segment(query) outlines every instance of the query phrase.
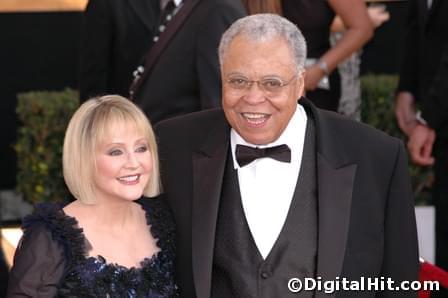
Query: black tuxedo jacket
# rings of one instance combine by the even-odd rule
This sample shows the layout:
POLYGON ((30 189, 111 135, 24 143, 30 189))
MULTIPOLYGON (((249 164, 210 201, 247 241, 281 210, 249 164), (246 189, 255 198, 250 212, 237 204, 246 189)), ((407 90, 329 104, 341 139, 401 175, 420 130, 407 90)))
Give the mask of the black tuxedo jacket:
POLYGON ((84 101, 93 96, 108 94, 119 94, 123 96, 128 96, 129 86, 133 78, 132 74, 151 45, 156 24, 160 15, 159 0, 89 0, 84 17, 82 37, 82 43, 80 51, 80 75, 79 79, 81 100, 84 101))
POLYGON ((159 47, 163 39, 169 40, 156 60, 150 67, 149 73, 144 77, 133 95, 134 102, 139 105, 151 121, 155 123, 167 118, 209 108, 220 106, 221 90, 221 82, 217 49, 222 35, 227 28, 236 20, 245 15, 245 10, 240 0, 185 0, 184 5, 174 17, 172 21, 168 23, 167 28, 160 36, 160 40, 153 47, 159 47), (188 4, 194 6, 185 20, 177 30, 173 32, 169 29, 188 4))
POLYGON ((421 106, 423 118, 437 131, 437 137, 442 136, 448 139, 448 1, 444 0, 434 0, 430 9, 428 11, 427 0, 409 0, 409 12, 406 25, 406 32, 405 41, 403 49, 404 56, 400 76, 399 91, 408 91, 412 93, 421 106))
MULTIPOLYGON (((316 275, 325 280, 333 280, 337 277, 345 277, 351 280, 358 280, 362 277, 390 277, 397 282, 404 280, 418 280, 418 264, 417 241, 412 194, 407 168, 406 151, 400 141, 370 127, 344 118, 334 113, 317 109, 303 98, 302 103, 315 120, 316 128, 318 203, 318 258, 316 275)), ((230 128, 221 109, 214 109, 180 117, 161 122, 156 128, 159 144, 162 180, 167 199, 173 211, 177 227, 177 275, 182 297, 193 297, 206 298, 210 296, 210 291, 216 220, 226 159, 230 145, 230 128)), ((326 296, 320 291, 315 297, 417 297, 413 292, 385 292, 381 294, 370 292, 343 292, 326 296)))

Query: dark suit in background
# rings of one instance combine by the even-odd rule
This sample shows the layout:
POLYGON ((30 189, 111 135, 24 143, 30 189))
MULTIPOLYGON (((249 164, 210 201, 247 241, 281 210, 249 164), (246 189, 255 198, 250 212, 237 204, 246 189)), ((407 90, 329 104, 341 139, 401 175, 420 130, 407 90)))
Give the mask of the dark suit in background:
POLYGON ((415 137, 415 131, 428 129, 435 132, 435 141, 432 152, 435 159, 434 169, 435 179, 433 186, 433 199, 436 210, 436 263, 448 271, 448 2, 443 0, 433 0, 429 9, 427 0, 411 0, 409 4, 409 10, 405 43, 403 48, 404 59, 400 75, 396 110, 400 126, 410 138, 410 145, 415 137), (428 123, 424 125, 416 120, 414 114, 416 104, 420 106, 422 118, 428 123))
POLYGON ((448 138, 448 26, 448 2, 441 0, 433 0, 432 6, 428 9, 427 0, 410 0, 409 7, 406 36, 404 50, 404 56, 400 73, 400 79, 398 91, 406 91, 411 92, 422 111, 422 117, 428 122, 429 126, 435 129, 438 137, 448 138))
POLYGON ((130 84, 133 78, 132 74, 151 44, 160 13, 159 0, 90 0, 85 12, 82 36, 80 63, 80 97, 83 102, 93 96, 108 94, 119 94, 127 97, 130 84))
POLYGON ((240 0, 186 0, 174 17, 168 24, 166 30, 160 35, 160 39, 153 47, 160 47, 163 39, 168 40, 161 53, 150 66, 145 69, 146 73, 138 87, 134 92, 133 101, 140 106, 151 121, 155 123, 167 118, 192 112, 219 106, 220 105, 221 87, 219 66, 217 50, 222 33, 237 19, 245 15, 245 11, 240 0), (182 24, 174 33, 170 29, 187 5, 194 6, 182 24))

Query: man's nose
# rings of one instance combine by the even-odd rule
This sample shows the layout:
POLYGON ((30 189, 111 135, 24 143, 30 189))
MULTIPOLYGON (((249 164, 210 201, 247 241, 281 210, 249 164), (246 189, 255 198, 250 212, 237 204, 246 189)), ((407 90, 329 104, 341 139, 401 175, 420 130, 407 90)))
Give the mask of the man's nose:
POLYGON ((265 101, 266 97, 265 98, 265 93, 259 85, 259 82, 255 81, 248 87, 248 89, 245 98, 246 101, 251 104, 257 104, 262 102, 265 101))

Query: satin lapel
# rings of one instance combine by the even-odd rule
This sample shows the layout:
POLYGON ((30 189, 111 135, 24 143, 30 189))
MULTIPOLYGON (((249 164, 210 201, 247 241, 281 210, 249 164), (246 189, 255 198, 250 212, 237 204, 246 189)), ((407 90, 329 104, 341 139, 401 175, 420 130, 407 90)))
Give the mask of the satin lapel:
MULTIPOLYGON (((322 277, 322 280, 334 280, 341 275, 349 227, 352 196, 353 185, 357 166, 354 164, 335 169, 326 161, 322 155, 318 154, 318 232, 318 247, 317 270, 317 276, 322 277)), ((321 291, 316 293, 316 298, 326 298, 335 297, 335 294, 328 295, 321 291)))
MULTIPOLYGON (((159 14, 156 10, 160 6, 151 7, 151 1, 149 0, 142 1, 140 0, 129 0, 129 2, 131 6, 139 18, 144 24, 150 32, 153 32, 154 26, 154 25, 157 21, 159 14)), ((154 0, 157 1, 159 0, 154 0)))
MULTIPOLYGON (((309 115, 312 115, 315 121, 316 129, 317 153, 317 174, 318 196, 318 244, 317 267, 317 276, 322 278, 323 281, 328 280, 332 280, 341 275, 346 248, 349 230, 352 195, 357 166, 352 160, 349 150, 344 147, 340 146, 340 138, 339 133, 351 133, 346 131, 341 132, 335 129, 333 118, 338 117, 316 109, 307 99, 301 99, 300 102, 304 107, 309 115)), ((316 293, 316 298, 328 298, 335 297, 335 293, 330 295, 325 294, 323 290, 316 293)))
POLYGON ((203 147, 193 155, 193 194, 192 227, 192 252, 193 276, 195 284, 196 292, 198 298, 210 298, 211 290, 212 265, 216 225, 219 203, 226 160, 228 152, 229 142, 229 133, 230 129, 227 125, 212 132, 203 147))

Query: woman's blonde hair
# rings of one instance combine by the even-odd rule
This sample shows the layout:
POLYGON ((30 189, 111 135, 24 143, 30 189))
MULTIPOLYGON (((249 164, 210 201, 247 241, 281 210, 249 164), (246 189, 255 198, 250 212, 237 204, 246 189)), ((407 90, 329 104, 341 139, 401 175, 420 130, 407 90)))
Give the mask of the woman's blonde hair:
POLYGON ((150 197, 158 195, 161 190, 157 146, 154 133, 151 125, 144 113, 134 104, 129 100, 123 97, 116 95, 108 95, 100 97, 93 98, 82 104, 74 114, 70 121, 65 135, 63 149, 63 171, 64 179, 70 191, 76 199, 88 204, 94 203, 95 199, 95 188, 93 178, 94 173, 96 170, 96 151, 98 146, 104 139, 116 123, 134 124, 136 129, 143 134, 148 143, 152 161, 152 171, 147 185, 144 190, 144 195, 150 197))

